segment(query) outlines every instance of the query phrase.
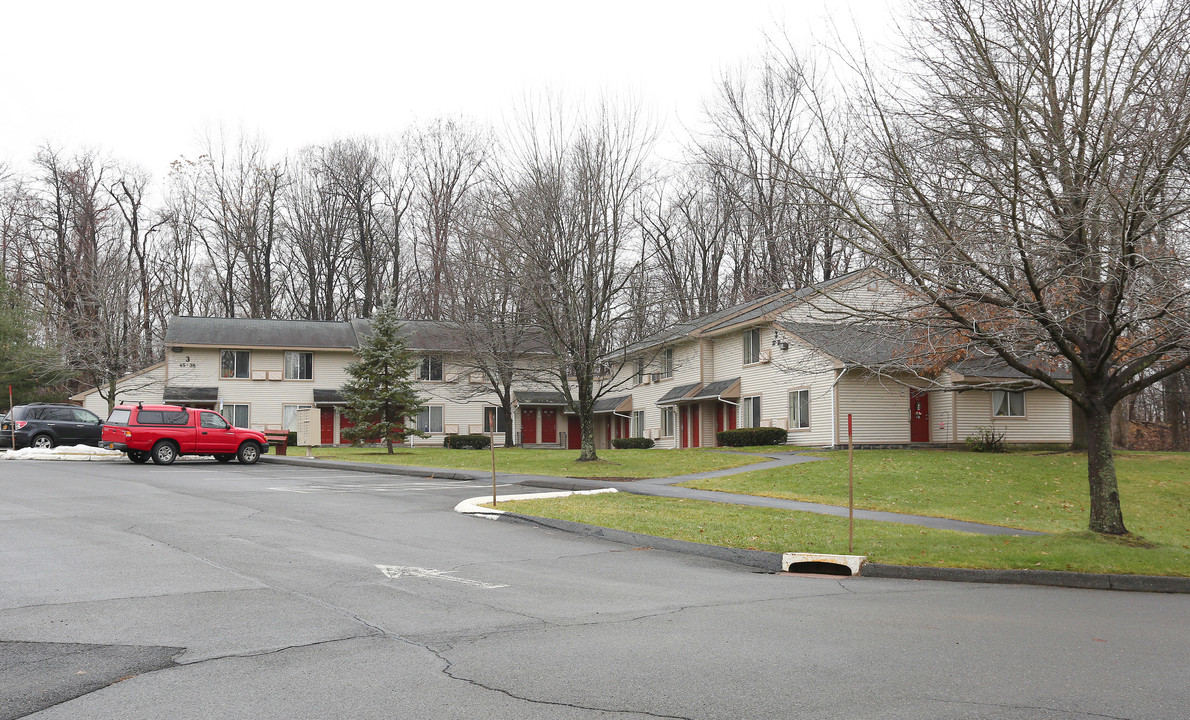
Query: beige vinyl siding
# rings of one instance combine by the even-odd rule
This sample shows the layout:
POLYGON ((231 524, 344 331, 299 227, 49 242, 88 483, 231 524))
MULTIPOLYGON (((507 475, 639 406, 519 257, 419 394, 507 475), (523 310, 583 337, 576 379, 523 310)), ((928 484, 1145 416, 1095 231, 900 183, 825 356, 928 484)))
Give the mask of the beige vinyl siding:
POLYGON ((782 339, 789 343, 789 350, 783 350, 778 346, 773 348, 773 363, 776 371, 771 380, 779 407, 776 411, 784 422, 788 423, 790 391, 797 389, 809 389, 809 413, 810 427, 806 429, 789 429, 787 443, 800 445, 829 446, 834 443, 834 383, 836 372, 832 361, 820 352, 796 339, 787 337, 782 339))
MULTIPOLYGON (((140 402, 149 403, 161 403, 163 394, 166 370, 165 363, 160 363, 143 371, 126 376, 117 382, 117 387, 115 404, 140 402)), ((73 397, 80 400, 84 408, 103 418, 108 417, 108 402, 96 388, 73 397)))
POLYGON ((991 392, 974 390, 959 393, 956 399, 958 414, 957 432, 959 442, 974 434, 979 426, 992 426, 1005 433, 1005 440, 1010 443, 1068 443, 1072 440, 1071 427, 1071 406, 1068 398, 1055 391, 1046 389, 1025 391, 1025 416, 1021 418, 992 417, 991 392))
POLYGON ((828 295, 817 294, 781 313, 782 319, 793 322, 838 322, 850 320, 857 311, 878 309, 892 313, 898 306, 908 302, 905 293, 895 282, 882 278, 857 277, 845 287, 832 289, 828 295))
POLYGON ((853 417, 853 441, 858 444, 901 444, 910 442, 909 403, 908 389, 892 381, 871 374, 847 371, 836 386, 839 397, 839 444, 847 444, 847 414, 851 413, 853 417))

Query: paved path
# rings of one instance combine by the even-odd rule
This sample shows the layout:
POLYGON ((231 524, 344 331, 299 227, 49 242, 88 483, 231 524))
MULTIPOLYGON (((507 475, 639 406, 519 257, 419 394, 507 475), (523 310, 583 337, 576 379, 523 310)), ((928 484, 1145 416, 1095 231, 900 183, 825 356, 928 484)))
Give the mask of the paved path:
MULTIPOLYGON (((727 476, 741 473, 778 468, 823 459, 810 455, 788 452, 766 454, 741 453, 768 458, 765 462, 739 467, 660 478, 650 478, 631 481, 615 481, 497 472, 497 481, 501 483, 564 490, 585 490, 611 487, 624 492, 643 495, 701 500, 731 504, 774 508, 845 517, 849 514, 847 507, 774 498, 677 487, 678 484, 698 479, 727 476)), ((926 516, 856 509, 853 514, 856 519, 898 523, 987 535, 1045 535, 1039 532, 926 516)), ((492 477, 490 472, 319 460, 296 457, 264 456, 268 461, 289 463, 332 464, 336 467, 361 471, 456 479, 479 480, 492 477)))

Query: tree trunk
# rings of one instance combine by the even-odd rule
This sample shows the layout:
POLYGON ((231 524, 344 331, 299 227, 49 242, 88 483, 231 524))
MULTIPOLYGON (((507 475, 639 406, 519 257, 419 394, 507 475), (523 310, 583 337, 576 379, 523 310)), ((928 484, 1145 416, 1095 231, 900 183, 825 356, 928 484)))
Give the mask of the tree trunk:
POLYGON ((593 461, 598 459, 595 446, 594 435, 594 426, 591 413, 580 413, 581 443, 581 449, 578 461, 581 462, 593 461))
POLYGON ((1097 406, 1086 413, 1088 466, 1088 475, 1090 495, 1090 516, 1089 529, 1093 532, 1110 535, 1124 535, 1128 532, 1124 525, 1118 490, 1113 449, 1111 408, 1097 406))

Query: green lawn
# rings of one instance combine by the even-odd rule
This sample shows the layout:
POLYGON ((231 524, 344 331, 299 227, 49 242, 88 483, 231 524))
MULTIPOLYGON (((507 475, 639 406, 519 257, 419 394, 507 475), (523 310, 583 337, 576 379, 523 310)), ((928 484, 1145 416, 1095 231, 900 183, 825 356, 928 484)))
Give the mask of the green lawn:
MULTIPOLYGON (((665 477, 703 471, 739 467, 766 460, 762 458, 703 450, 599 450, 597 462, 577 463, 578 450, 548 450, 513 448, 496 448, 497 471, 505 472, 588 478, 640 478, 665 477)), ((396 448, 391 456, 382 448, 314 448, 314 456, 327 459, 452 469, 491 470, 491 456, 489 450, 456 450, 437 447, 396 448)))
MULTIPOLYGON (((1048 537, 990 537, 889 523, 857 522, 855 551, 878 563, 981 568, 1025 568, 1110 573, 1190 576, 1190 454, 1121 453, 1117 459, 1125 521, 1135 537, 1120 542, 1086 533, 1087 515, 1085 456, 1062 453, 977 454, 953 451, 877 450, 856 452, 856 507, 954 518, 1055 533, 1048 537)), ((712 544, 775 551, 847 552, 847 520, 811 514, 692 501, 644 497, 622 494, 500 504, 503 509, 712 544)), ((847 456, 841 452, 824 454, 825 461, 692 483, 692 487, 846 505, 847 499, 847 456)))

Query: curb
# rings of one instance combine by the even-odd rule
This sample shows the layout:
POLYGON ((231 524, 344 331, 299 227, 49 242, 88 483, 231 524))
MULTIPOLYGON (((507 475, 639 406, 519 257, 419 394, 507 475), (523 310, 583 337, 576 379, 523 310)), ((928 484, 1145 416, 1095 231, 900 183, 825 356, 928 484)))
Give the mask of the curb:
MULTIPOLYGON (((865 563, 856 578, 924 580, 954 582, 1043 586, 1082 589, 1161 593, 1190 594, 1190 578, 1160 576, 1104 575, 1085 573, 1033 570, 992 570, 889 565, 876 563, 865 563)), ((654 536, 574 522, 506 512, 491 518, 492 510, 482 509, 490 518, 564 531, 619 543, 711 558, 775 573, 782 572, 783 553, 730 548, 654 536)), ((839 579, 838 576, 823 575, 822 577, 839 579)))
MULTIPOLYGON (((994 570, 906 566, 866 563, 858 578, 925 580, 953 582, 1009 584, 1120 591, 1190 594, 1190 578, 1162 576, 1118 575, 1036 570, 994 570)), ((775 573, 780 572, 783 553, 739 549, 664 538, 569 521, 544 518, 482 508, 465 512, 456 506, 457 511, 480 517, 560 530, 628 545, 641 546, 722 560, 775 573)), ((489 479, 490 474, 331 460, 297 457, 262 455, 259 461, 290 465, 322 467, 358 472, 459 480, 489 479)), ((526 486, 577 492, 609 488, 610 484, 591 480, 569 479, 546 480, 526 478, 515 483, 526 486)))
POLYGON ((347 461, 317 459, 300 456, 279 456, 266 454, 260 456, 260 462, 307 467, 315 467, 365 473, 399 475, 440 479, 463 480, 475 480, 490 478, 490 474, 470 473, 466 471, 433 469, 408 466, 386 465, 375 463, 359 463, 347 461))

